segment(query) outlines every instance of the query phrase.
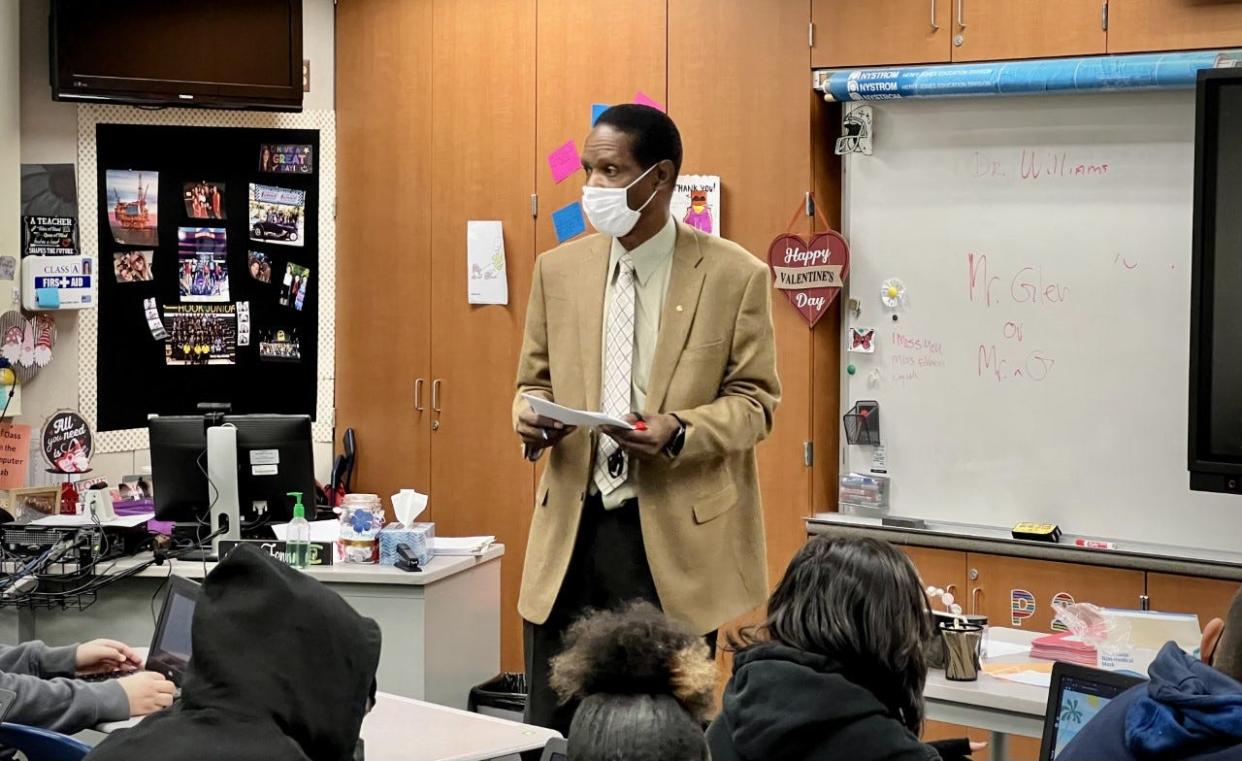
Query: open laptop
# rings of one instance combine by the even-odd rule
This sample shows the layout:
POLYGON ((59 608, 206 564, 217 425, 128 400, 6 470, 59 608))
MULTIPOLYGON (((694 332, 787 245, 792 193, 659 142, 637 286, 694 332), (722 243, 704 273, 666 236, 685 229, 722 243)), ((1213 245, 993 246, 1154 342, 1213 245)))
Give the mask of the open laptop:
POLYGON ((542 753, 540 761, 567 761, 568 757, 567 752, 567 740, 556 738, 548 741, 542 753))
POLYGON ((144 669, 161 673, 180 688, 191 657, 191 634, 194 611, 201 594, 201 587, 198 583, 176 576, 170 576, 170 587, 159 616, 144 669))
POLYGON ((1135 675, 1101 670, 1057 661, 1053 667, 1040 752, 1039 761, 1053 761, 1091 718, 1098 714, 1110 701, 1129 688, 1146 680, 1135 675))

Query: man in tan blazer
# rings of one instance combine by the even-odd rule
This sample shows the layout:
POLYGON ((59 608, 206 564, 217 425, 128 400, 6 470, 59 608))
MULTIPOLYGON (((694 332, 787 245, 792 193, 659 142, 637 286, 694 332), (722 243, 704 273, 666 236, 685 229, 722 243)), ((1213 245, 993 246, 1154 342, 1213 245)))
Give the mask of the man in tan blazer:
POLYGON ((604 112, 584 144, 584 211, 599 232, 541 255, 534 272, 513 410, 515 428, 531 460, 547 452, 547 465, 537 492, 519 603, 525 626, 529 721, 567 732, 574 706, 560 706, 548 683, 548 660, 560 652, 565 629, 588 608, 613 608, 632 600, 647 600, 711 638, 723 623, 763 603, 768 593, 762 513, 754 449, 770 431, 779 399, 768 270, 762 262, 733 243, 707 235, 671 219, 670 204, 683 157, 679 132, 667 115, 646 106, 621 105, 604 112), (636 429, 575 429, 535 414, 521 394, 535 395, 568 407, 605 412, 634 424, 636 429))

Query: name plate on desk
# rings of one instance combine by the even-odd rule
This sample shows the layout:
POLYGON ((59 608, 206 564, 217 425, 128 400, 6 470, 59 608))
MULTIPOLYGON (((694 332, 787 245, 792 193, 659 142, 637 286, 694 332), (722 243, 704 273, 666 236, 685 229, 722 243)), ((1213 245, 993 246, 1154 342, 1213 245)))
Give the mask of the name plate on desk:
MULTIPOLYGON (((236 546, 245 544, 255 546, 280 562, 287 563, 288 559, 285 542, 277 540, 221 540, 220 545, 220 558, 226 557, 236 546)), ((331 542, 310 542, 309 566, 328 566, 333 564, 334 548, 331 542)))

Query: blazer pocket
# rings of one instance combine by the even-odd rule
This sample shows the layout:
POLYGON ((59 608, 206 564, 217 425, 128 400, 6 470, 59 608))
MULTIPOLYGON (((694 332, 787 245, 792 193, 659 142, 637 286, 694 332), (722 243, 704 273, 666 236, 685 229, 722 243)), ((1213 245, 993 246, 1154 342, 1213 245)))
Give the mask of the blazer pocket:
POLYGON ((713 351, 718 349, 726 343, 724 338, 701 343, 685 347, 682 352, 682 356, 696 355, 713 351))
POLYGON ((693 511, 695 522, 701 525, 709 522, 719 517, 733 508, 738 500, 736 484, 730 483, 723 488, 716 492, 698 498, 694 506, 693 511))

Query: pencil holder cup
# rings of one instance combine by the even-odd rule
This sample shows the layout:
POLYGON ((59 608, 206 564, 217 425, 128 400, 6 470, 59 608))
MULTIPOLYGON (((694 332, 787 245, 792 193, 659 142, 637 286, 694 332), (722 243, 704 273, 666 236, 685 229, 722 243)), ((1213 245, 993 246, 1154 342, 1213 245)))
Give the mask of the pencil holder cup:
POLYGON ((957 627, 945 627, 940 629, 940 635, 944 644, 944 658, 945 678, 951 681, 974 681, 978 679, 980 667, 980 654, 983 637, 983 627, 975 624, 963 624, 957 627))

